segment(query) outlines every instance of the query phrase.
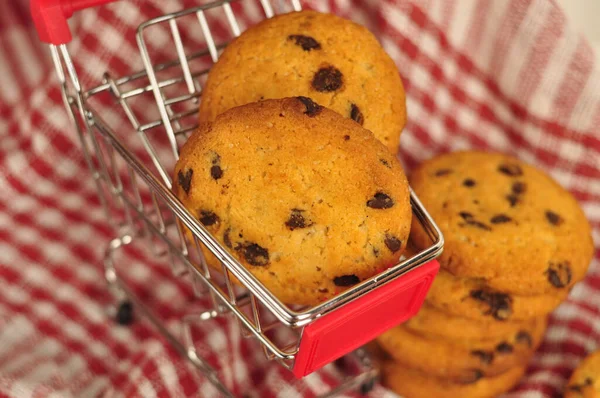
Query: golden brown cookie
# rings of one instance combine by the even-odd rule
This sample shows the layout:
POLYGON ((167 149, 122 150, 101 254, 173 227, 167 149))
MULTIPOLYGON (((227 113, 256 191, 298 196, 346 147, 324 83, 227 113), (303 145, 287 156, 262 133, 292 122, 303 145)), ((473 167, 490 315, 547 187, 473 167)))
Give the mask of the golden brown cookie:
POLYGON ((436 377, 429 374, 412 369, 393 361, 386 361, 383 366, 382 373, 383 385, 389 388, 404 398, 492 398, 510 390, 519 382, 525 371, 525 367, 515 367, 502 374, 488 378, 482 378, 471 383, 458 383, 436 377))
POLYGON ((600 397, 600 351, 596 351, 588 355, 579 365, 572 374, 565 391, 564 398, 595 398, 600 397))
MULTIPOLYGON (((412 217, 408 184, 400 163, 373 135, 356 123, 303 97, 274 100, 266 100, 231 109, 195 131, 182 148, 180 158, 175 167, 174 192, 186 208, 253 274, 283 302, 293 304, 315 304, 374 275, 380 270, 397 263, 405 248, 412 217)), ((215 264, 215 258, 210 254, 208 263, 215 264)))
MULTIPOLYGON (((470 151, 462 151, 438 156, 421 164, 410 177, 411 185, 444 234, 445 246, 440 259, 440 265, 456 276, 484 278, 488 285, 501 291, 523 295, 552 294, 566 291, 585 276, 593 254, 593 246, 590 225, 575 198, 544 172, 513 157, 497 153, 470 151)), ((418 248, 428 241, 421 228, 416 228, 412 236, 418 248)))
POLYGON ((418 335, 403 325, 398 326, 387 331, 377 338, 377 342, 394 360, 411 368, 420 370, 430 375, 464 383, 473 382, 483 377, 495 376, 504 372, 513 367, 521 365, 527 362, 542 340, 546 326, 545 317, 531 322, 527 327, 513 334, 492 339, 447 339, 435 338, 430 335, 418 335))
POLYGON ((397 67, 371 32, 363 26, 335 15, 306 10, 276 16, 251 27, 230 43, 210 71, 202 93, 199 116, 200 122, 213 121, 217 115, 230 108, 259 100, 297 96, 305 96, 355 121, 369 130, 392 151, 396 153, 401 132, 406 122, 405 92, 397 67))
POLYGON ((417 314, 403 325, 417 334, 429 334, 438 338, 453 339, 492 339, 517 333, 530 325, 530 321, 522 321, 500 322, 494 319, 487 320, 475 320, 464 317, 453 315, 441 310, 437 309, 430 304, 425 302, 417 314))
POLYGON ((434 280, 426 298, 427 302, 432 306, 446 313, 483 322, 498 321, 521 321, 549 314, 565 300, 569 294, 568 290, 558 292, 554 294, 547 294, 531 296, 517 295, 496 290, 489 287, 484 279, 455 277, 448 272, 441 269, 434 280))

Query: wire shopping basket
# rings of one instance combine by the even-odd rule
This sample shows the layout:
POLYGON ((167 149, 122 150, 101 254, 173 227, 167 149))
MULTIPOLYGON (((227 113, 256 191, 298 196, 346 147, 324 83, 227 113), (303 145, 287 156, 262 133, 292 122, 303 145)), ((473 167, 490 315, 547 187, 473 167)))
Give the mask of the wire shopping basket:
MULTIPOLYGON (((197 114, 203 83, 212 64, 216 62, 227 41, 218 41, 209 21, 208 13, 219 13, 232 37, 237 37, 243 30, 239 21, 244 9, 236 5, 250 0, 224 0, 159 16, 139 25, 136 38, 144 69, 115 79, 107 71, 102 82, 91 88, 83 87, 67 45, 72 40, 67 20, 75 11, 107 3, 114 0, 31 0, 31 11, 41 40, 48 43, 61 87, 64 102, 80 143, 87 166, 94 180, 99 200, 115 232, 115 238, 109 243, 104 263, 106 279, 110 289, 122 303, 121 311, 133 302, 179 351, 184 355, 225 395, 232 396, 211 365, 201 357, 191 330, 193 324, 229 314, 239 321, 243 335, 256 340, 268 359, 276 361, 301 378, 348 354, 357 354, 366 371, 348 379, 329 394, 361 385, 368 385, 378 376, 361 347, 383 332, 416 314, 439 268, 436 258, 444 248, 442 234, 411 189, 411 204, 416 224, 430 235, 431 244, 395 265, 315 306, 294 307, 282 303, 233 257, 176 198, 171 191, 171 171, 182 143, 197 126, 197 114), (156 246, 158 241, 165 249, 165 265, 171 268, 174 277, 192 284, 196 298, 209 304, 205 311, 188 313, 180 320, 181 332, 178 336, 167 329, 153 310, 137 297, 117 271, 115 253, 134 241, 156 246), (161 59, 148 43, 149 32, 158 30, 170 38, 176 56, 172 59, 161 59), (107 95, 114 110, 125 114, 130 125, 113 127, 93 100, 107 95), (209 268, 200 249, 203 244, 223 263, 221 272, 209 268), (204 45, 187 46, 185 31, 191 24, 195 25, 204 45), (136 111, 136 102, 158 115, 153 119, 136 111), (183 235, 182 226, 186 227, 195 235, 192 242, 183 235), (134 139, 144 151, 137 153, 130 145, 134 139), (231 282, 234 276, 243 286, 236 286, 231 282)), ((259 0, 258 7, 267 19, 277 12, 298 11, 302 8, 298 0, 281 1, 278 7, 267 0, 259 0)))

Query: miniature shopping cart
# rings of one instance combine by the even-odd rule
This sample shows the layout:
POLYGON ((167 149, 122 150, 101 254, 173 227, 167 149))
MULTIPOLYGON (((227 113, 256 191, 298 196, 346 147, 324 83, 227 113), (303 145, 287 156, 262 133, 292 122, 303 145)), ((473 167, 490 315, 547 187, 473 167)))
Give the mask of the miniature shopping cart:
POLYGON ((194 218, 171 192, 172 167, 178 156, 180 146, 197 126, 197 110, 207 72, 228 41, 218 39, 226 30, 232 39, 242 32, 246 13, 268 18, 279 12, 298 11, 301 7, 298 0, 282 1, 225 0, 156 17, 138 26, 136 39, 144 69, 121 77, 112 77, 107 71, 102 82, 92 88, 83 87, 67 45, 72 38, 67 20, 75 11, 109 2, 112 0, 31 0, 31 11, 41 40, 48 43, 61 87, 64 102, 79 139, 85 160, 95 183, 99 199, 116 237, 109 243, 104 263, 106 281, 119 303, 117 314, 123 320, 131 305, 146 316, 171 343, 225 395, 232 396, 225 384, 217 378, 217 370, 201 357, 198 347, 203 342, 194 340, 191 329, 194 324, 223 316, 231 316, 239 322, 244 336, 255 340, 268 358, 278 362, 300 379, 341 358, 358 357, 363 369, 360 373, 346 378, 329 395, 351 388, 363 387, 364 393, 378 375, 361 347, 386 330, 408 319, 418 311, 439 267, 435 259, 443 249, 442 234, 411 189, 411 202, 416 226, 427 231, 431 239, 431 245, 375 276, 315 306, 296 307, 283 304, 249 272, 194 218), (147 303, 138 297, 117 272, 116 253, 131 242, 143 242, 152 247, 163 246, 163 255, 157 257, 171 273, 169 277, 191 283, 197 301, 206 304, 205 311, 187 313, 180 321, 180 334, 170 331, 147 303), (223 263, 220 272, 208 267, 200 249, 203 244, 223 263), (162 49, 169 48, 175 57, 162 59, 164 53, 151 47, 152 38, 164 38, 162 49), (107 121, 114 112, 124 113, 130 124, 114 127, 107 121), (193 232, 193 241, 185 237, 182 231, 183 224, 193 232), (233 276, 242 283, 241 287, 231 283, 233 276), (210 22, 215 18, 222 24, 215 28, 210 22), (186 42, 191 36, 197 40, 191 46, 186 42))

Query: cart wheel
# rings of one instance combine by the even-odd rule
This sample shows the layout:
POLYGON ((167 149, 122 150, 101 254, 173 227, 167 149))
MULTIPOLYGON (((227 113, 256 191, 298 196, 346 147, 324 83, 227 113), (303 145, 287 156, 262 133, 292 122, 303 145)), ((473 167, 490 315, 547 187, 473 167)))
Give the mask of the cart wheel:
POLYGON ((373 390, 373 389, 375 385, 375 379, 372 379, 362 384, 361 385, 359 391, 361 395, 366 395, 373 390))
POLYGON ((118 324, 126 326, 132 324, 134 316, 133 306, 130 301, 124 301, 119 304, 115 317, 115 319, 118 324))

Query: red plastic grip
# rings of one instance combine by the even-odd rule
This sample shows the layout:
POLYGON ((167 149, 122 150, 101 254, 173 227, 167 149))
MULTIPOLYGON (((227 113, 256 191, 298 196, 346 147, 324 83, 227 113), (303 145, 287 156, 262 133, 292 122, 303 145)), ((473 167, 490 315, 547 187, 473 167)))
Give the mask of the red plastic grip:
POLYGON ((71 41, 72 37, 67 21, 72 16, 73 12, 100 5, 110 3, 116 0, 30 0, 30 11, 39 36, 41 41, 56 45, 65 44, 71 41))
POLYGON ((362 297, 323 317, 306 326, 303 331, 299 349, 292 371, 297 378, 302 378, 329 363, 369 342, 385 331, 407 320, 416 314, 422 306, 426 295, 439 269, 439 262, 433 260, 376 289, 362 297))

